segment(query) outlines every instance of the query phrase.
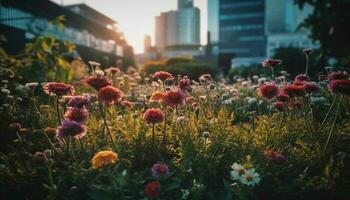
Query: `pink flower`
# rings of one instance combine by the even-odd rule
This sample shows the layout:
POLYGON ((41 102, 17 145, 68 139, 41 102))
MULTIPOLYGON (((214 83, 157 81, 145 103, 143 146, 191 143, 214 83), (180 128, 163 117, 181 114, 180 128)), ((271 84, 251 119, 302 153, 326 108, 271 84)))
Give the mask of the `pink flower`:
POLYGON ((345 71, 342 72, 340 71, 336 72, 333 72, 328 75, 328 77, 329 81, 334 80, 344 80, 349 78, 349 74, 345 71))
POLYGON ((276 163, 280 163, 284 161, 285 160, 285 156, 281 153, 283 152, 275 151, 269 149, 265 151, 264 154, 266 156, 271 159, 271 161, 275 162, 276 163))
POLYGON ((86 96, 73 96, 73 97, 69 99, 68 104, 68 106, 78 108, 82 108, 88 105, 89 101, 89 98, 86 96))
POLYGON ((110 67, 106 69, 105 70, 106 73, 115 74, 120 72, 120 69, 116 67, 110 67))
POLYGON ((152 176, 157 179, 161 178, 162 177, 166 177, 169 173, 169 169, 167 165, 166 164, 158 163, 156 164, 154 164, 151 169, 152 173, 152 176))
POLYGON ((295 77, 295 81, 309 81, 310 79, 310 77, 308 75, 304 74, 300 74, 295 77))
POLYGON ((168 80, 166 79, 172 78, 172 74, 169 73, 165 71, 160 71, 156 72, 153 76, 154 79, 159 79, 163 81, 168 80))
POLYGON ((318 85, 316 83, 303 81, 297 81, 292 85, 301 86, 304 88, 305 92, 310 93, 315 93, 320 91, 320 89, 318 85))
POLYGON ((108 104, 112 104, 117 103, 121 101, 124 95, 124 93, 117 88, 111 86, 107 86, 102 88, 101 88, 98 93, 98 100, 103 103, 108 104))
POLYGON ((69 120, 65 120, 57 129, 57 137, 64 138, 71 136, 75 138, 81 138, 85 136, 87 130, 85 126, 75 121, 69 120))
POLYGON ((278 65, 282 64, 282 61, 278 59, 267 59, 263 61, 262 64, 263 67, 274 67, 278 65))
POLYGON ((269 100, 275 97, 279 94, 279 90, 276 84, 272 83, 266 83, 268 84, 264 84, 259 87, 260 93, 261 91, 262 96, 269 100))
POLYGON ((163 98, 163 103, 167 105, 168 106, 172 107, 176 107, 184 104, 185 103, 186 95, 184 92, 178 89, 174 89, 176 90, 171 90, 166 92, 165 96, 163 98))
POLYGON ((110 86, 112 82, 111 81, 110 79, 104 76, 88 76, 90 77, 85 77, 84 82, 85 84, 90 86, 97 90, 98 90, 102 88, 108 86, 110 86))
POLYGON ((43 87, 45 93, 49 95, 63 96, 64 95, 74 95, 75 91, 73 86, 69 84, 53 82, 48 82, 50 83, 46 83, 43 87))
POLYGON ((151 124, 149 123, 154 124, 163 122, 164 118, 165 117, 163 112, 158 108, 149 108, 151 109, 147 109, 144 114, 143 118, 146 123, 151 124))
POLYGON ((65 116, 64 114, 65 119, 75 121, 79 123, 85 123, 88 117, 88 113, 86 109, 82 108, 83 109, 77 108, 70 108, 65 114, 65 116))
POLYGON ((192 91, 191 82, 190 84, 190 79, 186 76, 182 78, 179 82, 178 87, 183 91, 187 92, 191 92, 192 91))
POLYGON ((349 96, 350 94, 350 80, 331 80, 328 85, 328 88, 330 92, 334 95, 345 95, 349 96))

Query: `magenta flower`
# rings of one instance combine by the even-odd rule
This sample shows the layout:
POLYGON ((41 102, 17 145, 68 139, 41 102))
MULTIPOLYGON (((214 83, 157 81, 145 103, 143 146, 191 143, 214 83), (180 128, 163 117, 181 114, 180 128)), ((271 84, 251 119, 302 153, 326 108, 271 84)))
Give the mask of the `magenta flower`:
POLYGON ((282 61, 278 59, 267 59, 263 61, 262 64, 263 67, 274 67, 278 65, 282 64, 282 61))
POLYGON ((163 71, 159 71, 157 72, 153 75, 154 80, 155 79, 159 79, 163 81, 168 80, 166 79, 172 78, 172 74, 168 73, 170 72, 163 71))
POLYGON ((279 94, 279 90, 276 84, 272 83, 266 83, 268 84, 264 84, 259 87, 260 92, 262 95, 264 97, 269 100, 275 97, 279 94))
POLYGON ((163 98, 163 103, 167 105, 168 106, 172 107, 176 107, 184 104, 185 103, 186 95, 184 92, 178 89, 174 89, 176 90, 171 90, 166 92, 165 96, 163 98))
POLYGON ((169 169, 167 165, 166 164, 158 163, 156 164, 154 164, 151 169, 152 173, 152 176, 157 179, 159 179, 165 177, 169 174, 169 169))
POLYGON ((75 91, 73 86, 69 84, 53 82, 48 82, 50 83, 46 83, 43 87, 45 93, 49 95, 63 96, 64 95, 74 95, 75 91))
POLYGON ((112 81, 108 78, 104 76, 88 76, 90 77, 85 77, 84 81, 83 79, 84 84, 88 85, 92 87, 97 90, 98 90, 104 87, 109 86, 111 85, 112 81))
POLYGON ((73 96, 73 97, 69 99, 68 104, 68 106, 76 108, 82 108, 88 105, 89 103, 89 98, 86 96, 73 96))
POLYGON ((333 72, 328 75, 328 79, 329 81, 334 80, 345 80, 349 78, 349 74, 345 71, 341 72, 343 71, 339 71, 337 72, 333 72))
POLYGON ((65 120, 57 129, 56 136, 60 138, 65 138, 70 136, 76 138, 81 138, 85 136, 86 135, 87 127, 75 121, 69 120, 65 120))
POLYGON ((98 97, 100 102, 107 104, 112 104, 117 103, 121 101, 124 95, 124 93, 120 90, 117 88, 111 86, 108 86, 101 88, 98 93, 98 97))
POLYGON ((304 74, 300 74, 295 77, 295 81, 309 81, 310 79, 310 77, 308 75, 304 74))
POLYGON ((186 76, 182 78, 179 82, 178 86, 182 91, 186 92, 190 92, 192 91, 191 82, 190 84, 190 79, 186 76))
POLYGON ((83 109, 77 108, 71 108, 69 109, 68 109, 64 116, 66 118, 64 119, 75 121, 79 123, 84 123, 86 122, 88 117, 88 113, 86 109, 82 108, 83 109))
POLYGON ((345 95, 349 96, 350 94, 350 80, 333 80, 329 82, 328 87, 329 91, 334 95, 345 95))
POLYGON ((158 108, 150 108, 149 110, 148 108, 144 114, 143 118, 146 123, 151 124, 149 123, 154 124, 159 123, 163 122, 163 121, 165 117, 164 113, 158 108))

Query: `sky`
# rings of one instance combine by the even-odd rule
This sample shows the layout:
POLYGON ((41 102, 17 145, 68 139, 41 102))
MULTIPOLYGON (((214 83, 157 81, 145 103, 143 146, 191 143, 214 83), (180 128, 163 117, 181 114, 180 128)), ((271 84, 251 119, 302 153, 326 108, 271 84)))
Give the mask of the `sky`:
MULTIPOLYGON (((123 32, 128 42, 133 46, 136 53, 143 53, 143 41, 146 34, 150 35, 152 38, 152 42, 154 45, 155 20, 155 16, 159 15, 162 12, 177 9, 177 0, 51 0, 59 4, 67 5, 79 3, 84 3, 118 22, 119 29, 123 32)), ((206 44, 207 20, 207 0, 194 0, 194 5, 200 9, 201 21, 200 28, 201 26, 201 43, 206 44)))

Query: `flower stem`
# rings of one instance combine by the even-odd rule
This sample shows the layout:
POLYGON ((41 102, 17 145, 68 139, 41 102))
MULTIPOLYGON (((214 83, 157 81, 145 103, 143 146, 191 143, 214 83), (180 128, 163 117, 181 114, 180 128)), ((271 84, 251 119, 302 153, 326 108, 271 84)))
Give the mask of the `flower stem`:
POLYGON ((310 56, 306 55, 306 66, 305 75, 309 74, 308 73, 309 63, 309 57, 310 56))
POLYGON ((152 156, 153 158, 152 161, 155 157, 154 152, 155 154, 154 150, 155 140, 155 125, 153 122, 152 127, 152 146, 151 144, 152 148, 152 156))
POLYGON ((333 107, 336 100, 337 96, 334 96, 333 100, 329 109, 326 115, 321 124, 319 128, 319 130, 322 128, 328 118, 331 111, 333 107))
POLYGON ((58 124, 59 126, 61 124, 61 120, 59 106, 59 96, 57 96, 56 99, 56 110, 57 114, 58 124))
POLYGON ((163 142, 162 140, 163 146, 163 157, 165 157, 166 151, 166 127, 167 123, 166 125, 167 119, 167 107, 165 107, 164 114, 164 121, 163 136, 163 142))
POLYGON ((333 134, 334 129, 337 118, 339 113, 340 107, 343 97, 343 96, 342 94, 338 103, 336 112, 331 128, 329 133, 328 136, 325 147, 324 148, 323 154, 325 155, 328 146, 330 141, 333 134))
POLYGON ((115 148, 116 146, 116 145, 112 135, 110 131, 109 127, 107 123, 106 116, 106 114, 103 110, 102 105, 99 100, 99 106, 101 113, 104 123, 104 125, 111 140, 115 148))

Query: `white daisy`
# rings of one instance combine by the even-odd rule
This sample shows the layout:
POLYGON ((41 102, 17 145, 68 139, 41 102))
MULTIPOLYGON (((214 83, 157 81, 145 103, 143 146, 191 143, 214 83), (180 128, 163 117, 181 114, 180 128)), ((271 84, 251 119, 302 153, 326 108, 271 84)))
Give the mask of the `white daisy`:
POLYGON ((246 170, 244 174, 240 177, 240 181, 241 183, 246 185, 249 186, 253 186, 258 185, 261 179, 259 174, 256 172, 254 168, 252 169, 246 170))
POLYGON ((232 170, 233 169, 230 173, 231 177, 233 180, 237 180, 240 179, 241 176, 245 173, 246 169, 241 164, 235 163, 232 165, 231 166, 232 170))

